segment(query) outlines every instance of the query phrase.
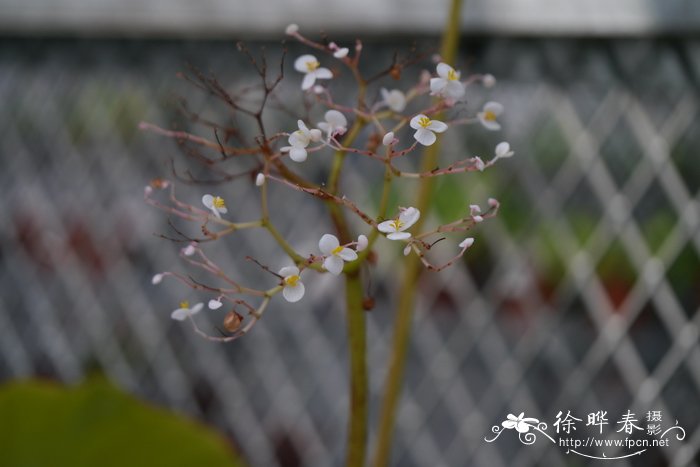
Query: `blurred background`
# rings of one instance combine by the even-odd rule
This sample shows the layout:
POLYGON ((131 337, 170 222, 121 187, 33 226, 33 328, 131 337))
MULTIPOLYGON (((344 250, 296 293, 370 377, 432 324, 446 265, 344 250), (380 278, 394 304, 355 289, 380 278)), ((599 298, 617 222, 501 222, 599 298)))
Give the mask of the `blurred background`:
MULTIPOLYGON (((558 2, 546 0, 465 0, 459 66, 466 73, 491 73, 499 80, 496 88, 468 87, 466 110, 474 115, 488 99, 504 103, 503 130, 495 134, 473 126, 444 134, 443 161, 462 159, 465 153, 490 158, 496 143, 509 140, 517 155, 482 173, 442 179, 429 223, 447 222, 491 196, 501 200, 501 213, 473 231, 477 241, 463 262, 439 274, 422 274, 404 391, 398 416, 392 466, 538 466, 598 465, 541 441, 525 447, 507 432, 491 445, 483 440, 511 412, 552 423, 560 410, 584 419, 588 412, 607 409, 611 425, 630 408, 640 419, 649 410, 663 411, 665 427, 677 423, 686 429, 686 440, 614 463, 620 466, 700 465, 700 312, 700 2, 643 0, 558 2)), ((277 299, 250 335, 227 346, 207 342, 168 316, 182 299, 209 300, 173 283, 151 286, 151 275, 166 270, 188 271, 177 256, 180 245, 158 238, 169 231, 166 215, 143 204, 143 188, 150 179, 193 168, 174 141, 137 130, 141 120, 165 127, 189 125, 177 111, 181 97, 197 115, 226 118, 223 107, 175 75, 189 63, 216 74, 226 89, 239 89, 256 81, 248 60, 236 51, 235 41, 245 38, 253 52, 266 45, 270 64, 278 60, 285 25, 294 21, 312 38, 322 29, 343 46, 356 37, 365 39, 365 67, 380 70, 396 51, 436 50, 448 1, 219 1, 193 2, 155 1, 0 0, 0 381, 40 377, 75 385, 96 372, 137 397, 195 418, 219 430, 247 463, 255 466, 338 465, 343 460, 347 403, 347 370, 343 308, 337 299, 340 282, 327 276, 308 281, 305 301, 291 307, 277 299)), ((401 259, 390 242, 378 241, 379 262, 366 282, 377 303, 368 316, 372 441, 391 337, 401 259)), ((317 237, 329 230, 315 201, 279 190, 273 217, 299 251, 315 251, 317 237)), ((255 282, 262 276, 243 259, 250 254, 274 268, 285 265, 270 240, 243 233, 206 248, 231 275, 255 282)), ((353 159, 342 182, 344 191, 371 211, 378 178, 353 159)), ((249 179, 216 188, 227 199, 236 220, 253 218, 258 194, 249 179)), ((299 80, 288 61, 279 99, 300 104, 299 80)), ((180 198, 195 203, 213 188, 179 184, 180 198)), ((413 67, 400 82, 386 81, 381 85, 406 89, 422 68, 413 67)), ((349 102, 349 76, 341 76, 330 88, 349 102)), ((319 179, 327 173, 328 161, 320 159, 304 168, 319 179)), ((402 183, 395 202, 413 200, 415 185, 402 183)), ((283 114, 269 119, 274 128, 287 130, 293 118, 283 114)), ((197 317, 215 324, 222 317, 209 311, 197 317)), ((292 43, 291 58, 307 50, 292 43)))

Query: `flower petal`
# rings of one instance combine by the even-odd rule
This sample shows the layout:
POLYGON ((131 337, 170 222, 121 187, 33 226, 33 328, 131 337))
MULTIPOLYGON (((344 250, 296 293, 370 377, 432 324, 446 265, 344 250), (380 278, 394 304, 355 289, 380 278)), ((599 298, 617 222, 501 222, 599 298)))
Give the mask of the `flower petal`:
POLYGON ((496 121, 484 119, 484 113, 479 113, 477 115, 482 125, 487 129, 492 131, 496 131, 501 129, 501 125, 496 121))
POLYGON ((499 158, 504 158, 511 157, 514 153, 514 152, 510 150, 510 146, 508 142, 501 142, 496 146, 495 151, 495 155, 499 158))
POLYGON ((182 321, 187 318, 187 317, 190 313, 190 310, 186 308, 178 308, 171 313, 171 318, 175 320, 182 321))
POLYGON ((504 109, 503 105, 497 102, 491 101, 489 101, 484 105, 483 110, 486 112, 491 112, 497 116, 501 114, 502 113, 504 109))
POLYGON ((202 202, 204 206, 210 209, 213 207, 213 201, 214 197, 213 196, 209 194, 205 194, 202 198, 202 202))
POLYGON ((347 127, 347 120, 344 114, 336 110, 330 110, 325 113, 325 120, 332 125, 338 127, 347 127))
POLYGON ((295 60, 294 67, 296 71, 303 73, 308 73, 307 63, 312 62, 318 62, 315 56, 308 54, 306 54, 299 57, 295 60))
POLYGON ((449 81, 446 85, 444 90, 444 94, 448 97, 454 99, 458 99, 462 97, 465 93, 465 89, 463 84, 458 81, 449 81))
POLYGON ((388 146, 392 144, 394 141, 394 133, 390 131, 383 136, 382 142, 384 146, 388 146))
POLYGON ((403 240, 407 239, 411 237, 411 234, 407 232, 395 232, 387 234, 387 238, 390 240, 403 240))
POLYGON ((515 428, 517 422, 513 420, 507 420, 502 422, 502 426, 507 429, 511 429, 515 428))
POLYGON ((323 265, 326 270, 332 274, 337 276, 341 274, 344 266, 344 261, 339 257, 334 255, 330 255, 324 259, 323 265))
POLYGON ((304 295, 305 291, 305 287, 302 282, 298 282, 296 286, 288 286, 284 287, 283 292, 283 296, 288 302, 293 303, 299 301, 304 295))
POLYGON ((437 95, 441 94, 447 85, 448 81, 442 78, 430 78, 430 89, 432 95, 437 95))
POLYGON ((411 119, 410 123, 410 127, 414 129, 422 129, 422 127, 419 123, 421 119, 428 118, 423 114, 418 114, 411 119))
POLYGON ((406 230, 416 223, 420 217, 420 211, 413 207, 409 207, 400 212, 399 219, 403 225, 401 231, 406 230))
POLYGON ((339 246, 339 241, 337 237, 331 234, 324 234, 319 241, 319 248, 321 252, 326 255, 332 254, 333 250, 339 246))
POLYGON ((425 146, 430 146, 435 143, 437 137, 433 132, 429 130, 424 128, 419 128, 414 134, 414 138, 421 144, 425 146))
POLYGON ((442 62, 438 64, 436 68, 437 74, 441 77, 445 79, 449 78, 450 71, 454 72, 454 69, 449 65, 445 63, 442 62))
POLYGON ((210 299, 208 303, 208 308, 212 310, 215 310, 221 308, 223 305, 221 301, 216 299, 210 299))
POLYGON ((357 253, 353 250, 348 248, 343 248, 337 255, 345 261, 353 261, 357 259, 358 257, 357 253))
POLYGON ((329 79, 333 78, 333 73, 327 68, 325 68, 321 67, 323 68, 319 68, 312 72, 315 76, 315 78, 320 79, 329 79))
POLYGON ((294 147, 290 150, 289 154, 291 159, 296 162, 304 162, 307 158, 307 152, 305 148, 302 148, 294 147))
POLYGON ((194 315, 200 312, 203 308, 204 304, 200 302, 196 304, 190 308, 189 313, 190 315, 194 315))
POLYGON ((441 133, 447 130, 448 129, 448 125, 443 122, 436 120, 431 120, 431 121, 430 125, 426 128, 429 130, 437 133, 441 133))
POLYGON ((396 232, 396 230, 394 220, 386 220, 388 221, 381 222, 377 227, 380 232, 387 233, 396 232))
POLYGON ((299 275, 299 271, 298 267, 294 266, 288 266, 281 268, 279 271, 279 275, 286 277, 294 275, 299 275))
POLYGON ((362 234, 358 236, 358 237, 356 249, 358 251, 362 251, 367 248, 368 244, 368 238, 364 235, 362 234))
POLYGON ((307 73, 302 80, 301 89, 305 91, 311 88, 315 82, 317 77, 315 73, 311 72, 312 73, 307 73))

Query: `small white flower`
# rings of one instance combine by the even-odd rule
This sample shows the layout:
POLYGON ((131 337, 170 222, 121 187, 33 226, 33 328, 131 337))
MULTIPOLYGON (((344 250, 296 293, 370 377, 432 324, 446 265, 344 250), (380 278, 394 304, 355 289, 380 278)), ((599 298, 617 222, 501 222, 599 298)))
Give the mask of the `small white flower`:
POLYGON ((191 244, 190 244, 183 248, 182 250, 182 254, 185 256, 192 256, 196 252, 196 248, 195 245, 191 244))
POLYGON ((471 237, 467 237, 469 238, 465 238, 462 242, 459 243, 459 247, 465 249, 466 249, 472 246, 475 240, 475 239, 471 237))
POLYGON ((296 24, 292 23, 287 26, 285 32, 288 35, 292 35, 297 33, 299 29, 299 26, 296 24))
POLYGON ((175 320, 181 321, 185 319, 190 316, 192 316, 200 312, 203 307, 203 303, 198 303, 191 307, 189 306, 189 302, 184 301, 179 304, 179 308, 175 310, 171 313, 171 318, 175 320))
POLYGON ((357 242, 356 251, 362 251, 366 249, 368 245, 368 239, 365 235, 361 234, 359 234, 357 242))
POLYGON ((403 253, 404 256, 408 256, 410 254, 411 250, 411 245, 409 244, 404 248, 403 253))
POLYGON ((297 302, 304 296, 305 288, 300 278, 300 270, 295 266, 288 266, 280 269, 279 273, 283 278, 284 285, 283 290, 283 295, 286 300, 291 303, 297 302))
POLYGON ((340 59, 345 58, 348 54, 350 49, 346 48, 341 48, 334 42, 329 43, 329 48, 334 51, 333 56, 336 58, 340 59))
POLYGON ((211 299, 208 303, 208 308, 212 310, 216 310, 223 306, 222 301, 221 303, 220 299, 211 299))
POLYGON ((414 134, 414 138, 421 144, 425 146, 429 146, 435 143, 436 139, 437 139, 435 133, 441 133, 447 130, 448 126, 443 122, 436 120, 430 120, 426 115, 420 114, 412 118, 410 122, 410 127, 417 130, 414 134))
POLYGON ((496 78, 491 74, 486 74, 482 76, 482 83, 484 87, 489 88, 495 86, 496 82, 496 78))
POLYGON ((383 136, 382 142, 384 146, 388 146, 395 143, 396 139, 395 141, 394 133, 390 131, 383 136))
POLYGON ((156 274, 152 277, 152 281, 151 281, 153 285, 156 285, 162 282, 164 275, 159 273, 160 274, 156 274))
POLYGON ((507 414, 507 420, 502 422, 502 426, 507 429, 515 429, 520 433, 527 433, 531 426, 536 427, 540 420, 533 418, 524 418, 524 412, 517 417, 512 414, 507 414))
POLYGON ((342 271, 344 266, 344 262, 354 261, 358 258, 357 253, 351 249, 340 245, 337 237, 331 234, 324 234, 319 241, 319 248, 325 257, 323 264, 323 267, 332 274, 338 276, 342 271))
POLYGON ((262 173, 258 173, 255 180, 255 185, 259 187, 263 185, 265 182, 265 175, 262 173))
POLYGON ((392 111, 397 112, 401 112, 405 109, 406 105, 406 98, 405 94, 401 91, 396 89, 390 90, 384 89, 386 88, 381 88, 380 91, 383 101, 392 111))
POLYGON ((224 199, 218 196, 214 196, 207 194, 202 197, 202 202, 204 206, 211 210, 214 215, 218 218, 221 218, 221 214, 227 213, 227 208, 224 199))
POLYGON ((460 98, 464 95, 465 91, 464 85, 460 81, 460 72, 454 70, 452 67, 445 63, 439 63, 437 66, 437 73, 439 77, 435 78, 431 78, 430 83, 431 95, 439 95, 446 98, 456 100, 460 98))
POLYGON ((485 128, 495 131, 500 129, 502 127, 497 120, 497 118, 503 111, 503 105, 497 102, 489 101, 484 106, 481 112, 478 113, 477 116, 480 121, 485 128))
POLYGON ((480 206, 473 204, 469 206, 471 215, 479 214, 481 213, 481 209, 480 206))
POLYGON ((315 56, 308 54, 298 57, 293 65, 297 71, 305 74, 301 87, 302 90, 307 90, 311 88, 317 79, 330 79, 334 76, 328 68, 320 67, 320 63, 315 56))
POLYGON ((475 166, 479 171, 483 171, 485 168, 485 164, 481 158, 477 156, 477 157, 474 158, 475 162, 475 166))
POLYGON ((322 131, 326 132, 329 137, 344 134, 347 130, 347 119, 342 113, 336 110, 329 110, 324 114, 325 121, 321 122, 317 125, 322 131))
POLYGON ((473 215, 472 218, 475 223, 479 223, 483 221, 484 220, 483 216, 479 215, 473 215))
POLYGON ((397 218, 383 222, 378 225, 378 229, 380 232, 387 233, 387 238, 391 240, 404 240, 410 238, 411 234, 405 231, 415 224, 421 216, 419 210, 413 207, 409 207, 402 210, 397 218))
POLYGON ((495 156, 494 160, 502 158, 508 158, 514 155, 514 151, 511 150, 509 143, 505 142, 501 142, 496 146, 495 151, 495 156))
POLYGON ((289 152, 291 159, 296 162, 303 162, 307 159, 307 155, 306 147, 312 142, 320 141, 322 135, 320 129, 309 129, 302 120, 298 120, 298 130, 291 133, 288 139, 290 146, 282 147, 281 152, 289 152))

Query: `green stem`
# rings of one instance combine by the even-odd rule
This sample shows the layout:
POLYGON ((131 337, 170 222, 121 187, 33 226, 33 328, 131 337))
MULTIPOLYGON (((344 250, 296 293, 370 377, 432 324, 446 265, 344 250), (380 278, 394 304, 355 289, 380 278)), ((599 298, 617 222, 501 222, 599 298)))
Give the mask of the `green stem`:
POLYGON ((366 454, 368 408, 367 392, 368 380, 367 376, 365 312, 362 306, 363 289, 359 274, 345 274, 346 286, 346 304, 348 344, 350 363, 350 400, 349 411, 351 415, 349 420, 348 429, 346 467, 352 467, 364 466, 366 454))
MULTIPOLYGON (((421 264, 417 255, 410 255, 405 263, 400 289, 400 296, 397 308, 389 367, 385 381, 384 395, 379 424, 377 446, 373 459, 373 467, 384 467, 389 465, 393 432, 400 395, 413 316, 417 280, 421 271, 421 264)), ((444 62, 453 64, 456 54, 459 35, 459 23, 462 0, 452 0, 451 7, 441 49, 441 55, 444 62)), ((415 231, 421 231, 422 225, 427 216, 434 187, 433 177, 421 178, 415 207, 423 214, 414 227, 415 231)), ((428 171, 438 165, 439 141, 426 149, 421 166, 421 171, 428 171)))

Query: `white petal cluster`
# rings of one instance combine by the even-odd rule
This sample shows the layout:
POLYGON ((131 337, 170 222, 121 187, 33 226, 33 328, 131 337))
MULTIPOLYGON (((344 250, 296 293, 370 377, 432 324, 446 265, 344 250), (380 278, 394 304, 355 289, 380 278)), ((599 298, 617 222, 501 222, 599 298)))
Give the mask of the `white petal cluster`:
POLYGON ((412 118, 410 122, 411 128, 418 130, 414 133, 414 137, 421 145, 428 146, 434 144, 437 138, 435 133, 441 133, 447 130, 448 126, 443 122, 436 120, 432 120, 423 114, 419 114, 412 118))
POLYGON ((198 303, 191 307, 189 306, 189 302, 184 301, 179 304, 179 308, 178 308, 171 313, 171 318, 175 320, 181 321, 200 312, 204 306, 203 303, 198 303))
POLYGON ((465 238, 462 242, 460 242, 458 246, 461 248, 466 249, 472 246, 475 240, 475 239, 471 237, 467 237, 469 238, 465 238))
POLYGON ((413 207, 407 207, 409 208, 402 209, 398 217, 392 220, 388 220, 381 223, 377 226, 379 231, 387 234, 387 238, 391 240, 405 240, 411 237, 410 233, 405 231, 416 223, 420 217, 420 211, 413 207))
POLYGON ((498 159, 511 157, 514 155, 514 151, 512 151, 508 142, 500 142, 495 148, 495 158, 492 160, 494 161, 498 159))
POLYGON ((369 242, 368 238, 364 235, 360 234, 358 237, 356 248, 356 251, 360 252, 366 249, 369 243, 369 242))
POLYGON ((329 138, 335 136, 344 134, 347 130, 347 125, 348 123, 346 117, 340 112, 336 110, 329 110, 324 114, 325 121, 317 124, 318 127, 327 134, 329 138))
POLYGON ((493 131, 500 130, 502 125, 497 121, 497 117, 502 113, 504 109, 502 104, 492 101, 488 101, 484 106, 481 112, 476 115, 484 127, 488 129, 493 131))
POLYGON ((210 194, 205 194, 202 198, 202 202, 204 206, 208 208, 217 218, 221 218, 221 214, 227 213, 227 208, 225 202, 222 198, 218 196, 214 196, 210 194))
POLYGON ((301 280, 299 267, 294 266, 288 266, 280 269, 279 273, 283 278, 283 296, 288 302, 293 303, 301 300, 305 293, 305 287, 301 280))
POLYGON ((396 89, 390 90, 384 89, 386 88, 381 88, 380 91, 382 98, 383 103, 390 109, 395 112, 401 112, 405 109, 407 101, 405 94, 401 91, 396 89))
POLYGON ((460 80, 461 73, 455 70, 449 65, 445 63, 439 63, 437 66, 437 71, 438 77, 430 79, 430 85, 431 95, 437 95, 452 100, 456 100, 462 97, 465 92, 464 84, 460 80))
POLYGON ((331 79, 333 76, 332 72, 327 68, 321 67, 319 62, 314 55, 306 54, 299 57, 295 60, 294 66, 297 71, 305 74, 305 75, 302 81, 301 90, 309 90, 314 84, 317 79, 331 79))
POLYGON ((316 142, 321 140, 322 134, 319 129, 309 129, 302 120, 298 120, 298 130, 291 133, 288 139, 289 146, 282 147, 281 152, 289 152, 290 158, 296 162, 304 162, 307 158, 308 154, 306 149, 311 142, 316 142))
POLYGON ((341 59, 347 57, 348 53, 349 53, 349 49, 345 47, 342 48, 338 46, 335 42, 330 42, 329 47, 333 52, 333 56, 336 58, 341 59))
POLYGON ((338 276, 342 271, 344 266, 344 262, 348 262, 356 260, 358 258, 357 253, 353 250, 344 246, 341 246, 337 237, 331 234, 324 234, 319 241, 319 248, 324 256, 324 260, 323 264, 324 268, 332 274, 338 276))

